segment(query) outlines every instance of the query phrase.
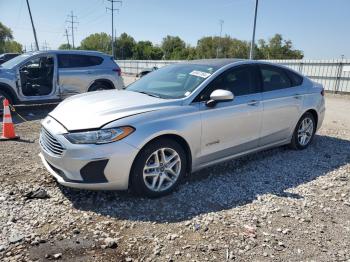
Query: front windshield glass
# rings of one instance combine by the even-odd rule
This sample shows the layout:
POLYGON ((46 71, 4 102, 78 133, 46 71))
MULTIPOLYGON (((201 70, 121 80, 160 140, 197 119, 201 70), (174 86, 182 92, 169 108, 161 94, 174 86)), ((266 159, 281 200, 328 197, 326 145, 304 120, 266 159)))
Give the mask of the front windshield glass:
POLYGON ((1 66, 2 68, 11 69, 19 63, 20 63, 32 55, 28 54, 23 54, 18 56, 17 56, 2 64, 1 66))
POLYGON ((189 95, 207 78, 219 68, 207 65, 187 64, 173 64, 175 65, 170 65, 157 70, 150 73, 127 87, 127 90, 143 93, 152 96, 168 99, 182 98, 189 95))

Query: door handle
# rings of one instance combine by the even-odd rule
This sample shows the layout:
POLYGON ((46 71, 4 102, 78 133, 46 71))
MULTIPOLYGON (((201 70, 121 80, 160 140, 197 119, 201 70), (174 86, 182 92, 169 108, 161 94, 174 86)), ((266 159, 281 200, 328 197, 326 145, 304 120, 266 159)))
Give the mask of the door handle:
POLYGON ((260 103, 259 102, 258 100, 251 100, 251 101, 247 103, 247 105, 252 106, 256 106, 260 103))
POLYGON ((301 99, 302 98, 301 94, 295 94, 294 97, 296 99, 301 99))
POLYGON ((87 74, 92 74, 92 71, 87 71, 87 74))

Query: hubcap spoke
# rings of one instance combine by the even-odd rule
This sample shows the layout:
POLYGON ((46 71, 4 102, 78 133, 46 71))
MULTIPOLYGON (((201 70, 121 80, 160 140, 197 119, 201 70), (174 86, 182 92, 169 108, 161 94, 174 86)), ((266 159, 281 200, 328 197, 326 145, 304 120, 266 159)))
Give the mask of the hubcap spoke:
POLYGON ((158 180, 159 176, 154 176, 156 177, 153 177, 152 181, 151 188, 154 189, 158 180))
POLYGON ((172 162, 168 164, 168 169, 172 169, 175 165, 179 163, 180 161, 181 160, 177 159, 172 162))
POLYGON ((160 175, 162 176, 159 176, 159 181, 158 185, 156 189, 156 191, 160 191, 162 186, 165 179, 164 175, 160 175))

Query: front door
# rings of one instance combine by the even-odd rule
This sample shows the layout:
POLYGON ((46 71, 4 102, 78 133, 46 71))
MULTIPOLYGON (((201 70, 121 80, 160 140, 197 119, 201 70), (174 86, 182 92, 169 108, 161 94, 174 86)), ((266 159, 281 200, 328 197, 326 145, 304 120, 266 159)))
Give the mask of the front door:
POLYGON ((252 65, 245 65, 229 69, 220 75, 209 84, 200 96, 201 101, 200 106, 202 122, 201 153, 200 164, 204 164, 208 162, 238 154, 253 149, 257 147, 260 135, 262 112, 260 85, 257 74, 257 68, 252 65), (231 91, 234 95, 234 100, 226 102, 219 102, 215 107, 211 108, 206 106, 204 101, 208 100, 211 92, 217 89, 223 89, 231 91))
POLYGON ((56 65, 55 56, 50 54, 41 54, 43 55, 36 56, 30 59, 20 66, 17 73, 18 75, 19 94, 22 101, 39 100, 44 100, 55 99, 56 83, 56 65))

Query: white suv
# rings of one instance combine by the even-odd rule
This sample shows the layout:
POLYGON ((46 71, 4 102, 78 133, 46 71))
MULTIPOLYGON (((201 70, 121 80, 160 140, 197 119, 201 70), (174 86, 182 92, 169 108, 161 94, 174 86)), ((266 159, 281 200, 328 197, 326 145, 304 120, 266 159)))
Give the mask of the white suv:
POLYGON ((69 96, 85 92, 92 91, 110 89, 120 89, 124 88, 120 67, 115 62, 111 56, 100 52, 93 51, 71 50, 58 50, 56 51, 43 51, 26 53, 16 57, 0 65, 0 102, 5 98, 9 99, 12 104, 41 103, 59 101, 69 96))

